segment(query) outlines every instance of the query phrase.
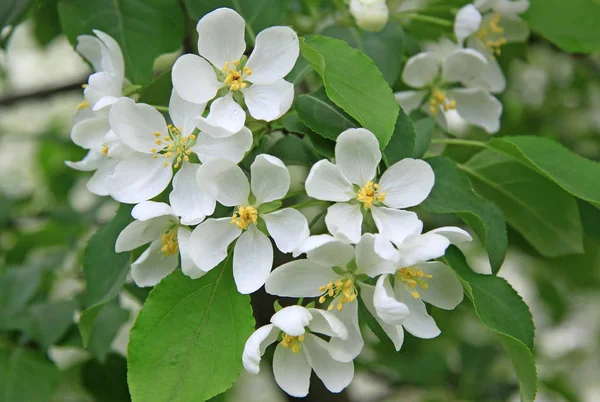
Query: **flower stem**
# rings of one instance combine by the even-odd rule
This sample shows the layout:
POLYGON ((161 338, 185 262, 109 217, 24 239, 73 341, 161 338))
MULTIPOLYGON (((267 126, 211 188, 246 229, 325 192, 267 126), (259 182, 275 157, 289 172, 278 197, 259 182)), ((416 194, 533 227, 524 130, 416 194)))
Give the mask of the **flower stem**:
POLYGON ((438 144, 459 145, 470 146, 475 147, 486 148, 487 144, 484 142, 468 140, 456 139, 446 138, 442 138, 444 139, 432 139, 431 142, 433 144, 438 144))
POLYGON ((400 19, 404 17, 408 18, 412 20, 426 22, 438 25, 444 27, 452 27, 454 22, 440 18, 428 15, 421 14, 417 13, 410 13, 400 13, 393 16, 397 19, 400 19))
POLYGON ((309 208, 309 207, 321 205, 326 206, 330 204, 330 202, 318 200, 311 200, 309 201, 304 202, 294 205, 290 206, 290 208, 299 209, 309 208))
POLYGON ((156 105, 150 105, 160 112, 164 112, 165 113, 169 112, 169 111, 168 107, 156 105))
POLYGON ((303 190, 299 190, 297 191, 293 191, 288 193, 282 200, 288 199, 293 197, 302 195, 306 195, 306 192, 303 190))

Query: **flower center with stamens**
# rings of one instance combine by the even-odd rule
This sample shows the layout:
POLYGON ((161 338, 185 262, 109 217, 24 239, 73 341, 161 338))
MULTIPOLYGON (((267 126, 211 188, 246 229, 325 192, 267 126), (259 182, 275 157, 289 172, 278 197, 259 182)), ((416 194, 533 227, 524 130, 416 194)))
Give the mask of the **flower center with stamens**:
POLYGON ((298 353, 301 351, 302 347, 302 343, 304 339, 304 335, 296 336, 291 336, 287 334, 284 334, 281 343, 284 347, 291 349, 293 353, 298 353))
POLYGON ((252 206, 242 206, 238 208, 237 213, 234 213, 231 219, 231 224, 235 224, 239 229, 245 229, 252 223, 256 224, 258 219, 258 212, 256 208, 252 206))
POLYGON ((440 106, 446 111, 456 109, 456 101, 449 99, 444 91, 438 88, 434 88, 429 99, 429 110, 432 115, 435 116, 437 115, 440 106))
POLYGON ((396 273, 396 278, 405 283, 406 283, 409 289, 412 290, 411 295, 415 298, 420 298, 420 294, 415 290, 417 286, 421 289, 427 289, 428 285, 425 279, 430 279, 434 276, 424 273, 421 269, 416 269, 413 267, 399 269, 396 273))
POLYGON ((161 237, 161 241, 163 245, 161 248, 161 251, 165 257, 168 256, 175 255, 179 250, 178 246, 177 235, 177 228, 173 228, 164 233, 161 237))
POLYGON ((243 80, 251 75, 252 75, 252 71, 249 67, 244 67, 240 70, 239 68, 240 62, 239 60, 235 60, 232 65, 228 62, 226 62, 222 70, 225 75, 224 83, 233 91, 237 91, 240 89, 247 88, 247 83, 243 80))
POLYGON ((337 280, 319 288, 319 291, 324 293, 319 298, 319 303, 324 303, 328 298, 332 299, 327 309, 330 311, 333 310, 334 306, 333 300, 339 297, 336 307, 338 311, 343 311, 344 304, 355 301, 358 293, 355 285, 353 279, 349 278, 342 278, 337 280))
POLYGON ((506 39, 502 35, 505 29, 498 25, 501 17, 500 13, 495 13, 489 22, 488 25, 481 28, 477 31, 475 35, 483 42, 487 49, 490 53, 492 58, 501 54, 501 47, 507 43, 506 39))
POLYGON ((101 150, 104 155, 108 156, 109 149, 108 146, 104 145, 101 148, 101 150))
MULTIPOLYGON (((150 151, 154 153, 153 158, 156 159, 161 155, 168 160, 172 159, 176 161, 174 167, 179 168, 184 160, 189 162, 189 156, 192 152, 189 148, 192 146, 196 136, 192 134, 188 136, 183 136, 181 127, 177 128, 171 124, 167 126, 169 135, 162 136, 160 132, 155 132, 154 135, 156 138, 155 143, 158 147, 153 147, 150 151)), ((167 168, 170 164, 167 160, 163 166, 167 168)))
POLYGON ((358 192, 357 199, 359 202, 363 203, 364 208, 370 209, 374 203, 383 202, 385 199, 386 194, 382 192, 379 192, 379 185, 374 183, 370 181, 358 192))

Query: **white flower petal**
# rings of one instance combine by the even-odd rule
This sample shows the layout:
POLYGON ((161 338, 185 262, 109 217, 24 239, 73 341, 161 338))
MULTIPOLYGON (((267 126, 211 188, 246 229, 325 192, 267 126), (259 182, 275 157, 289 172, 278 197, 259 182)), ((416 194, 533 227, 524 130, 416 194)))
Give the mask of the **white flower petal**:
POLYGON ((278 249, 284 253, 290 253, 302 245, 308 238, 310 234, 307 218, 300 212, 292 208, 286 208, 275 212, 261 215, 265 222, 270 235, 273 239, 278 249))
POLYGON ((458 49, 449 54, 444 60, 442 64, 442 77, 443 81, 450 83, 458 82, 464 85, 468 85, 473 82, 477 81, 486 69, 488 64, 486 57, 476 50, 470 49, 458 49))
POLYGON ((398 258, 398 263, 400 267, 408 267, 440 257, 444 255, 445 251, 450 244, 450 241, 445 237, 438 234, 426 233, 426 234, 415 236, 408 239, 399 246, 398 258))
POLYGON ((171 180, 173 174, 171 166, 163 167, 164 159, 153 159, 151 155, 137 154, 119 162, 116 166, 114 172, 106 181, 106 187, 110 195, 116 200, 123 203, 138 203, 152 198, 160 194, 168 185, 171 180))
POLYGON ((274 26, 266 29, 260 32, 256 37, 254 49, 245 66, 252 70, 252 74, 246 79, 255 84, 271 84, 285 77, 293 68, 299 55, 299 47, 298 36, 291 28, 283 26, 274 26))
POLYGON ((397 300, 405 304, 408 308, 410 312, 407 318, 403 321, 402 326, 410 333, 416 337, 424 339, 429 339, 437 337, 441 333, 434 320, 427 312, 425 305, 421 299, 413 297, 411 293, 407 290, 403 284, 396 284, 394 290, 397 300))
POLYGON ((101 41, 104 46, 101 64, 102 71, 107 71, 117 76, 122 77, 124 76, 124 59, 119 44, 109 35, 99 30, 93 30, 93 32, 101 41))
POLYGON ((341 133, 336 141, 335 151, 336 163, 341 169, 342 173, 351 183, 356 184, 362 187, 374 178, 376 174, 378 165, 381 160, 381 152, 379 148, 379 142, 373 133, 368 130, 361 128, 356 129, 348 129, 341 133))
POLYGON ((454 25, 454 32, 457 39, 458 43, 462 44, 466 38, 478 31, 483 17, 474 5, 468 4, 459 10, 456 15, 454 25))
MULTIPOLYGON (((398 258, 398 251, 387 237, 377 234, 374 237, 374 249, 376 254, 382 258, 388 261, 393 262, 397 262, 398 258)), ((393 273, 396 271, 394 270, 388 273, 393 273)))
POLYGON ((108 97, 113 100, 121 96, 122 91, 123 77, 118 77, 108 72, 98 72, 90 76, 88 80, 88 85, 84 91, 84 97, 89 103, 93 110, 97 110, 96 105, 106 105, 111 104, 111 101, 104 100, 103 98, 108 97))
POLYGON ((244 206, 248 204, 248 199, 250 191, 250 186, 246 177, 242 170, 233 162, 229 160, 220 158, 209 161, 203 164, 198 168, 197 175, 197 182, 201 189, 209 195, 225 206, 244 206))
POLYGON ((223 87, 223 83, 218 81, 216 74, 212 67, 207 61, 202 58, 192 54, 185 54, 177 59, 172 69, 172 74, 173 88, 181 98, 187 101, 199 104, 206 103, 215 97, 219 89, 223 87))
POLYGON ((450 97, 456 101, 456 109, 460 116, 469 122, 470 124, 478 126, 484 129, 489 133, 494 133, 498 131, 500 126, 500 119, 502 112, 502 104, 488 92, 477 88, 468 88, 464 89, 455 89, 448 91, 450 97))
POLYGON ((181 261, 181 268, 183 273, 192 279, 197 279, 201 277, 207 273, 199 269, 196 265, 191 258, 190 253, 190 244, 191 230, 186 227, 179 226, 177 234, 177 239, 181 261))
POLYGON ((71 168, 76 170, 83 171, 92 171, 97 169, 104 164, 106 160, 106 156, 101 152, 91 149, 81 161, 74 162, 70 161, 66 161, 65 164, 71 168))
POLYGON ((361 295, 360 296, 363 301, 365 306, 394 344, 396 351, 400 350, 402 346, 404 338, 404 333, 402 325, 392 325, 384 322, 378 315, 375 309, 373 301, 374 297, 375 287, 360 282, 361 295))
POLYGON ((174 223, 170 218, 165 216, 146 221, 133 221, 121 231, 116 241, 115 248, 116 253, 133 250, 143 245, 159 239, 162 234, 171 227, 174 223))
POLYGON ((504 29, 503 36, 508 43, 526 42, 530 34, 529 27, 527 23, 523 20, 517 16, 513 15, 502 15, 500 19, 499 24, 504 29))
POLYGON ((205 163, 213 159, 222 158, 230 160, 235 163, 239 163, 252 146, 253 138, 251 131, 244 126, 238 133, 222 138, 216 138, 202 131, 197 136, 197 141, 194 147, 191 148, 198 156, 201 162, 205 163))
POLYGON ((157 132, 161 135, 159 140, 168 135, 165 118, 154 108, 145 104, 136 104, 132 99, 123 97, 118 100, 111 108, 109 115, 110 127, 122 142, 136 151, 143 153, 152 154, 151 149, 163 149, 164 145, 156 145, 157 137, 153 134, 157 132))
POLYGON ((305 335, 305 329, 309 324, 313 317, 309 310, 304 307, 297 305, 293 305, 284 308, 274 314, 271 318, 270 322, 286 334, 293 336, 305 335))
POLYGON ((251 116, 258 120, 272 121, 277 119, 284 115, 290 108, 293 102, 294 92, 294 85, 282 79, 271 84, 256 84, 241 90, 244 95, 245 102, 251 116))
POLYGON ((176 215, 181 217, 181 223, 185 225, 196 225, 203 221, 205 217, 212 214, 215 208, 215 199, 201 190, 196 181, 197 171, 200 165, 185 162, 182 166, 175 174, 173 178, 173 189, 169 196, 169 200, 171 204, 173 211, 176 215))
POLYGON ((339 240, 328 234, 323 234, 321 235, 314 235, 309 237, 298 249, 294 250, 293 255, 295 258, 299 255, 307 252, 323 245, 324 244, 334 241, 339 240))
POLYGON ((356 196, 353 189, 352 185, 343 174, 340 167, 324 159, 314 164, 311 169, 305 183, 307 194, 311 197, 321 200, 342 202, 350 200, 356 196))
MULTIPOLYGON (((340 319, 347 329, 348 335, 347 339, 333 338, 329 341, 328 347, 329 353, 334 360, 341 362, 352 362, 360 353, 364 345, 364 341, 360 330, 358 312, 358 300, 344 304, 343 311, 339 311, 333 308, 332 313, 340 319)), ((333 300, 333 304, 337 304, 337 300, 333 300)))
POLYGON ((420 295, 422 300, 439 308, 449 310, 453 309, 462 302, 464 295, 463 287, 455 272, 448 266, 440 262, 429 262, 420 264, 416 267, 422 269, 425 274, 432 275, 432 278, 426 279, 428 286, 426 289, 417 289, 420 295))
POLYGON ((175 270, 178 265, 178 258, 177 254, 169 256, 164 256, 161 250, 162 244, 160 239, 151 243, 149 247, 145 250, 137 260, 131 264, 131 276, 138 287, 145 287, 154 286, 160 282, 165 277, 175 270))
POLYGON ((77 37, 77 42, 76 51, 82 55, 86 60, 90 62, 94 71, 102 71, 102 51, 103 43, 97 38, 91 35, 81 35, 77 37))
POLYGON ((304 353, 295 353, 289 348, 284 347, 280 342, 276 347, 273 359, 273 372, 275 380, 282 390, 293 397, 302 398, 308 394, 310 383, 311 368, 307 361, 304 353))
POLYGON ((208 219, 195 228, 190 238, 190 255, 195 264, 200 270, 208 272, 216 266, 227 257, 227 247, 241 234, 241 230, 237 226, 230 223, 230 218, 221 218, 219 219, 208 219))
POLYGON ((252 192, 256 198, 256 204, 259 205, 276 200, 282 199, 288 192, 290 185, 290 175, 288 170, 281 160, 273 156, 265 154, 259 154, 255 159, 250 168, 251 172, 251 184, 252 192))
POLYGON ((406 238, 422 228, 422 223, 414 212, 394 209, 385 207, 373 206, 371 209, 374 220, 378 230, 381 235, 390 239, 393 243, 398 244, 402 243, 406 238))
POLYGON ((482 73, 480 78, 481 84, 477 80, 473 83, 475 87, 480 87, 483 89, 487 89, 493 93, 502 93, 506 88, 506 79, 503 72, 501 67, 498 62, 494 57, 493 59, 489 60, 488 64, 486 68, 482 73))
POLYGON ((174 89, 171 94, 169 105, 169 115, 175 127, 182 129, 182 135, 187 136, 193 132, 195 128, 195 119, 197 116, 201 116, 206 106, 206 103, 195 103, 184 100, 174 89))
POLYGON ((460 228, 456 227, 442 227, 426 232, 432 234, 437 234, 441 235, 445 237, 449 240, 451 244, 460 244, 472 241, 471 235, 466 231, 460 228))
POLYGON ((397 102, 399 103, 404 112, 408 114, 417 109, 423 104, 424 99, 427 94, 427 91, 401 91, 394 94, 397 102))
POLYGON ((362 232, 362 224, 363 218, 360 205, 356 204, 336 203, 328 208, 325 220, 329 232, 338 238, 346 242, 355 244, 359 242, 362 232))
POLYGON ((307 251, 307 258, 311 261, 325 267, 333 267, 337 266, 345 268, 350 261, 354 258, 354 247, 348 244, 338 240, 335 240, 324 244, 311 250, 307 251))
POLYGON ((198 43, 198 50, 200 55, 208 60, 218 69, 223 69, 226 62, 231 63, 241 58, 246 48, 246 44, 244 39, 245 29, 245 21, 238 13, 231 9, 227 8, 220 8, 205 15, 198 23, 196 28, 199 36, 198 43))
POLYGON ((423 52, 411 57, 406 63, 402 75, 403 81, 408 85, 414 88, 422 88, 432 83, 437 77, 439 73, 439 63, 437 55, 432 52, 423 52))
POLYGON ((86 185, 87 189, 92 193, 101 196, 105 196, 109 195, 109 193, 106 185, 109 177, 114 173, 116 165, 120 161, 113 159, 105 159, 102 165, 98 167, 98 168, 92 176, 88 181, 86 185))
POLYGON ((93 118, 84 120, 73 126, 71 133, 71 138, 74 143, 85 149, 93 149, 99 152, 104 143, 104 138, 110 130, 110 127, 108 119, 104 117, 95 117, 93 118))
POLYGON ((245 344, 242 357, 242 361, 245 369, 254 374, 258 374, 260 370, 260 361, 267 347, 276 341, 280 331, 270 324, 261 327, 254 332, 248 339, 245 344))
POLYGON ((154 218, 162 216, 169 216, 175 218, 172 208, 166 203, 151 201, 143 201, 135 206, 132 211, 131 214, 134 219, 141 221, 147 221, 154 218))
POLYGON ((353 362, 339 362, 333 359, 328 352, 328 345, 326 341, 311 334, 307 334, 303 343, 303 350, 309 364, 315 372, 315 373, 323 382, 326 388, 331 392, 338 393, 348 386, 352 380, 354 375, 354 367, 353 362))
POLYGON ((329 336, 334 338, 347 339, 348 337, 348 332, 346 327, 342 321, 333 313, 325 310, 313 308, 309 308, 308 310, 311 314, 312 318, 308 326, 311 331, 329 336))
POLYGON ((268 237, 263 233, 257 229, 255 225, 250 225, 237 241, 234 249, 233 262, 233 274, 238 291, 243 294, 249 294, 254 292, 264 285, 271 271, 273 263, 273 251, 271 243, 268 237))
POLYGON ((406 319, 409 314, 409 310, 406 304, 397 301, 394 297, 394 291, 391 285, 388 275, 381 275, 378 279, 376 285, 373 298, 373 304, 378 316, 386 323, 394 325, 400 325, 406 319))
POLYGON ((364 233, 360 241, 356 246, 356 254, 357 274, 365 274, 373 278, 382 274, 393 274, 396 270, 392 262, 384 259, 375 252, 375 235, 368 233, 364 233))
POLYGON ((381 31, 387 23, 389 16, 389 11, 385 0, 350 0, 350 11, 356 21, 356 24, 362 29, 366 31, 377 32, 381 31))
POLYGON ((216 138, 223 138, 231 136, 243 129, 246 118, 246 114, 238 103, 234 99, 231 93, 228 94, 215 100, 211 105, 209 115, 205 118, 199 115, 195 120, 195 125, 204 133, 216 138))
POLYGON ((430 165, 426 161, 410 158, 406 158, 391 166, 382 176, 379 182, 380 188, 379 193, 385 193, 384 205, 394 208, 405 208, 417 205, 424 201, 430 193, 435 181, 435 175, 430 165))
POLYGON ((280 266, 271 272, 265 283, 265 289, 267 293, 284 297, 316 297, 322 294, 319 288, 338 279, 339 275, 334 272, 331 268, 320 266, 306 259, 299 259, 287 263, 280 266))

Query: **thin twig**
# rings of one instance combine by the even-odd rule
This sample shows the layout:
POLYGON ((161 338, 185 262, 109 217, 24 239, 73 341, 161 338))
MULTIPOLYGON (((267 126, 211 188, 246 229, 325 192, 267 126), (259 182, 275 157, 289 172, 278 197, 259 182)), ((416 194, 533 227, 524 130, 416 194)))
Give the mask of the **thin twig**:
POLYGON ((0 106, 6 106, 26 101, 46 98, 63 93, 75 91, 82 91, 82 85, 87 82, 87 77, 74 81, 74 82, 52 87, 43 88, 33 91, 19 94, 7 95, 0 97, 0 106))

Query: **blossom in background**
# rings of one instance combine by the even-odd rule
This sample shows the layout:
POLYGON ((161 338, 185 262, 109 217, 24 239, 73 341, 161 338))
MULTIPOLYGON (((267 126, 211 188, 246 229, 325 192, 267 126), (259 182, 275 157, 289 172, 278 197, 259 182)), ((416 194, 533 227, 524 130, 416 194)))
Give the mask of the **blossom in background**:
POLYGON ((456 115, 471 124, 483 128, 489 133, 496 133, 499 129, 499 121, 502 111, 502 104, 490 93, 490 89, 496 85, 493 81, 494 77, 489 77, 484 74, 489 63, 488 59, 476 50, 460 48, 448 41, 442 41, 429 48, 433 51, 422 52, 410 58, 406 63, 401 77, 405 83, 416 90, 401 91, 396 93, 396 98, 405 112, 409 113, 414 110, 421 108, 426 112, 435 117, 439 125, 446 130, 451 130, 449 123, 456 115), (462 84, 464 88, 454 86, 458 83, 462 84))
POLYGON ((204 16, 197 25, 199 56, 188 54, 182 56, 176 61, 172 72, 174 88, 183 99, 196 103, 206 103, 218 96, 210 106, 210 112, 206 118, 199 117, 196 123, 198 127, 216 137, 225 137, 240 131, 244 125, 246 114, 235 98, 241 94, 251 116, 259 120, 271 121, 277 119, 290 109, 295 91, 293 84, 283 79, 292 69, 299 54, 299 44, 297 34, 289 27, 278 26, 265 29, 256 36, 254 50, 247 60, 244 55, 246 44, 244 39, 245 29, 245 21, 236 11, 226 8, 220 8, 204 16))
POLYGON ((108 177, 106 186, 111 196, 120 202, 129 203, 138 203, 156 196, 166 189, 173 177, 173 190, 169 198, 176 214, 182 216, 184 224, 197 224, 214 211, 214 200, 203 195, 196 184, 196 171, 200 165, 189 161, 190 154, 195 153, 201 162, 206 162, 216 158, 225 158, 238 164, 252 145, 252 134, 245 126, 236 134, 226 138, 215 138, 203 131, 196 134, 194 119, 204 111, 205 104, 193 104, 182 99, 173 91, 169 106, 169 113, 173 124, 167 124, 162 114, 150 105, 138 104, 128 98, 120 98, 111 108, 109 118, 111 128, 121 141, 135 151, 132 155, 119 161, 112 175, 108 177), (173 167, 178 171, 173 176, 173 167))
POLYGON ((190 258, 189 240, 191 233, 190 229, 180 224, 179 219, 170 206, 164 203, 145 201, 135 206, 132 211, 132 215, 136 220, 123 229, 116 241, 115 252, 121 252, 130 251, 149 243, 149 247, 131 264, 131 275, 136 284, 141 287, 153 286, 177 268, 180 258, 182 272, 194 279, 201 277, 205 272, 198 269, 190 258))
POLYGON ((325 160, 318 161, 312 168, 306 181, 306 191, 309 196, 321 200, 337 202, 328 208, 325 220, 329 232, 338 238, 350 243, 358 243, 362 233, 363 218, 370 211, 378 231, 384 235, 401 236, 401 233, 409 233, 419 220, 416 213, 400 210, 420 204, 429 194, 434 184, 435 177, 432 168, 424 161, 406 158, 393 165, 376 181, 377 168, 382 159, 378 141, 374 134, 365 129, 347 129, 337 138, 335 149, 335 164, 325 160))
POLYGON ((329 312, 313 308, 305 308, 301 306, 290 306, 282 309, 274 314, 271 319, 271 323, 260 328, 253 333, 247 341, 245 345, 242 358, 245 370, 258 375, 261 358, 268 346, 279 340, 273 356, 273 371, 276 382, 285 392, 294 397, 305 397, 309 391, 311 371, 314 370, 315 374, 321 379, 328 390, 335 393, 340 392, 351 383, 354 373, 354 367, 352 362, 340 362, 334 359, 328 352, 328 343, 314 333, 319 333, 331 337, 331 341, 339 339, 346 339, 348 335, 346 328, 342 322, 329 312))
POLYGON ((364 30, 376 32, 382 30, 387 23, 389 16, 389 11, 385 0, 350 0, 350 12, 355 19, 358 26, 364 30))
POLYGON ((231 161, 224 159, 215 159, 204 164, 198 169, 197 180, 200 188, 225 207, 234 207, 233 216, 206 220, 194 230, 191 237, 192 248, 192 258, 201 270, 209 271, 226 258, 230 244, 237 239, 233 252, 233 272, 238 291, 245 294, 254 292, 264 284, 271 270, 273 261, 273 249, 268 236, 258 227, 264 224, 279 250, 284 253, 290 253, 299 247, 309 236, 308 221, 299 211, 289 208, 279 209, 281 199, 288 193, 290 185, 290 174, 283 162, 277 158, 266 154, 257 155, 250 168, 251 176, 250 184, 241 168, 231 161))

